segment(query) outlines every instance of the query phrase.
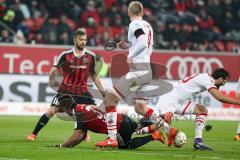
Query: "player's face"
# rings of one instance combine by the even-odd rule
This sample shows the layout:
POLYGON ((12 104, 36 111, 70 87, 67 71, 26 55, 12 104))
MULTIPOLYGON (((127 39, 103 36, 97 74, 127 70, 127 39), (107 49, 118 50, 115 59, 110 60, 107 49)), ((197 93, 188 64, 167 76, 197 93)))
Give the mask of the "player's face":
POLYGON ((86 35, 80 36, 81 35, 77 36, 74 38, 74 44, 77 49, 82 50, 85 48, 87 41, 87 36, 86 35))
POLYGON ((218 89, 222 86, 224 86, 227 81, 226 79, 220 78, 215 81, 215 85, 218 89))
POLYGON ((129 8, 128 9, 128 15, 130 19, 132 15, 129 8))

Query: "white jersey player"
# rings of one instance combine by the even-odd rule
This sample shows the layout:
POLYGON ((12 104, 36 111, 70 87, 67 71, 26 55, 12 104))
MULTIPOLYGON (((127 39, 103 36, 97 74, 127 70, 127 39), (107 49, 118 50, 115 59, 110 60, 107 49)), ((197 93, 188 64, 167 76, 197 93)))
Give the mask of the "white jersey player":
POLYGON ((209 74, 204 73, 200 73, 200 74, 193 75, 186 78, 177 82, 173 85, 173 90, 170 92, 160 97, 158 104, 160 114, 164 114, 167 112, 177 113, 178 114, 183 115, 187 112, 192 112, 191 110, 191 106, 195 106, 191 100, 191 98, 198 94, 208 90, 209 91, 212 89, 216 89, 218 88, 214 85, 215 81, 209 74))
POLYGON ((183 115, 186 114, 192 114, 190 113, 196 114, 195 125, 196 123, 195 129, 195 133, 194 148, 202 150, 213 150, 212 148, 203 144, 202 134, 205 124, 207 120, 207 116, 208 112, 206 107, 202 105, 191 102, 191 98, 196 95, 205 91, 207 91, 216 99, 224 103, 228 103, 233 104, 240 105, 240 100, 232 98, 222 94, 218 89, 219 87, 224 85, 229 77, 229 73, 222 68, 218 68, 211 75, 202 73, 187 77, 185 79, 181 80, 174 85, 173 90, 166 94, 161 96, 158 103, 158 108, 161 115, 164 115, 166 121, 171 122, 170 118, 172 115, 172 113, 183 115))
POLYGON ((152 53, 153 47, 153 31, 151 25, 147 22, 141 18, 139 18, 132 21, 129 26, 128 36, 128 40, 131 45, 129 49, 128 59, 132 59, 132 63, 150 63, 150 57, 152 53), (143 34, 145 34, 145 36, 140 36, 143 34))
MULTIPOLYGON (((123 41, 118 44, 120 48, 125 48, 130 45, 128 58, 129 68, 130 71, 124 76, 120 78, 106 94, 104 102, 106 109, 106 121, 108 130, 108 134, 109 138, 104 141, 96 143, 96 146, 103 147, 108 147, 106 146, 114 147, 118 147, 117 134, 117 130, 116 126, 117 120, 117 116, 116 107, 119 101, 124 98, 128 98, 132 94, 130 90, 131 88, 136 87, 138 88, 139 93, 144 89, 143 85, 149 84, 152 79, 152 73, 150 63, 150 57, 152 52, 153 38, 153 33, 151 25, 147 22, 142 19, 143 13, 143 7, 141 3, 137 1, 132 1, 129 5, 128 10, 128 14, 131 21, 129 27, 128 38, 129 44, 123 41)), ((133 103, 135 111, 139 114, 144 116, 150 119, 155 124, 159 127, 161 127, 167 132, 168 136, 169 145, 171 145, 176 135, 177 130, 170 127, 159 115, 156 119, 157 112, 155 114, 153 109, 149 108, 143 100, 145 97, 139 94, 139 96, 131 98, 131 102, 133 103)))
MULTIPOLYGON (((239 78, 236 92, 236 98, 240 99, 240 76, 239 78)), ((240 122, 239 122, 237 130, 237 136, 236 134, 234 138, 236 141, 240 141, 240 122)))

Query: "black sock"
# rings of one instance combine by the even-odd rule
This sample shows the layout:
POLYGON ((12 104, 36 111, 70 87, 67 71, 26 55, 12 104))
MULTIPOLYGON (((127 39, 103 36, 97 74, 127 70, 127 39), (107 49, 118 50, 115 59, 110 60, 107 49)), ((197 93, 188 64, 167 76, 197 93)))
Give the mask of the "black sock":
POLYGON ((151 141, 153 141, 153 139, 151 135, 147 135, 149 136, 139 137, 133 138, 130 143, 129 146, 130 149, 135 149, 146 144, 147 143, 151 141))
POLYGON ((33 132, 32 133, 36 135, 37 135, 42 128, 47 124, 50 118, 46 116, 46 114, 42 115, 37 124, 33 132))

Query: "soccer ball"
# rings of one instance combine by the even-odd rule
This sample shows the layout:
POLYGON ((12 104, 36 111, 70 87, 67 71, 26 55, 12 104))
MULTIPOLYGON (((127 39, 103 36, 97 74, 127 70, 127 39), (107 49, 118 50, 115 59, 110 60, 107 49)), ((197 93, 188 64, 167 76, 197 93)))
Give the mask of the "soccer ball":
POLYGON ((186 144, 187 138, 185 133, 180 131, 179 130, 175 138, 174 143, 175 146, 180 148, 181 147, 186 144))

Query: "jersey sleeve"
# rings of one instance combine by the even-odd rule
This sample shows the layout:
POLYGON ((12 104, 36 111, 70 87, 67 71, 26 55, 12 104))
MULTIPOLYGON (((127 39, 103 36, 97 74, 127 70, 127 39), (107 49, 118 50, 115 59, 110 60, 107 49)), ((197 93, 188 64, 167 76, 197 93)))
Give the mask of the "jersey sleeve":
POLYGON ((96 73, 95 67, 96 63, 96 57, 94 56, 92 56, 92 61, 90 71, 91 75, 97 74, 96 73))
POLYGON ((136 37, 137 38, 139 34, 144 34, 143 27, 141 23, 137 21, 136 22, 132 22, 130 25, 129 29, 132 33, 133 31, 133 33, 136 37))
POLYGON ((212 89, 217 89, 217 88, 214 84, 214 79, 208 75, 207 74, 203 76, 201 80, 201 84, 206 90, 210 91, 212 89))
POLYGON ((53 64, 53 67, 58 67, 56 68, 60 67, 62 67, 60 66, 64 63, 65 59, 65 56, 62 54, 60 54, 55 60, 53 64))

